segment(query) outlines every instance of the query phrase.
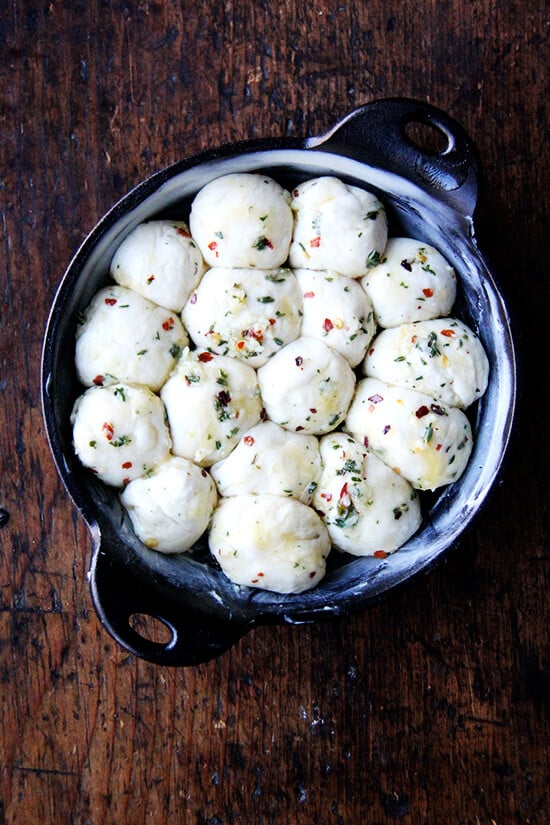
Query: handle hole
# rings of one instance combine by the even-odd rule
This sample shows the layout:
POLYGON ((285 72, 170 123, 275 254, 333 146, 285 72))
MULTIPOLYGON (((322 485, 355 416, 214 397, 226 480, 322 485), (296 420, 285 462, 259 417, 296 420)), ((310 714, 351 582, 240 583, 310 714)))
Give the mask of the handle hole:
POLYGON ((129 624, 132 629, 146 640, 164 646, 168 645, 174 639, 174 632, 171 626, 163 620, 157 617, 142 613, 134 613, 129 618, 129 624))
POLYGON ((416 148, 420 149, 423 153, 433 155, 443 154, 451 148, 451 142, 448 134, 436 125, 431 123, 412 120, 403 125, 406 137, 416 148))

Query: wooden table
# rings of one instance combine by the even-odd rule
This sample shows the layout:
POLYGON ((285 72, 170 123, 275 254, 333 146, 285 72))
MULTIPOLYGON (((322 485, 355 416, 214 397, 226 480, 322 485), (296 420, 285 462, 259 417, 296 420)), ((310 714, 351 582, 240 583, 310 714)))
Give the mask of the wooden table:
POLYGON ((409 825, 539 825, 550 822, 548 591, 548 415, 541 389, 547 383, 548 243, 548 58, 545 4, 536 0, 369 3, 232 2, 214 3, 12 1, 0 10, 1 54, 1 405, 0 544, 0 824, 101 825, 184 823, 195 825, 352 825, 397 822, 409 825), (190 669, 161 668, 129 655, 108 636, 94 612, 86 579, 92 541, 57 477, 46 440, 40 401, 40 352, 49 306, 71 255, 102 213, 141 179, 181 157, 218 143, 253 137, 320 134, 348 111, 369 100, 399 95, 430 101, 461 121, 478 145, 488 181, 483 240, 512 316, 520 364, 519 410, 507 459, 489 502, 458 549, 441 567, 386 602, 351 617, 313 625, 257 628, 222 657, 190 669))

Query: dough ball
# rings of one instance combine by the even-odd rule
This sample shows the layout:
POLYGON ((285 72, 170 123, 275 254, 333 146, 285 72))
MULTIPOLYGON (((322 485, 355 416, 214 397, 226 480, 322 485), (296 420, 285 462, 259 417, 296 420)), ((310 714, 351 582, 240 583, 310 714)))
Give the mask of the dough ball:
POLYGON ((100 289, 83 313, 76 334, 75 364, 79 381, 86 386, 103 386, 117 382, 142 384, 157 392, 167 378, 183 348, 188 345, 188 337, 178 316, 146 299, 132 290, 121 286, 115 285, 100 289))
POLYGON ((212 267, 255 267, 266 269, 279 267, 287 260, 294 218, 289 204, 292 196, 270 177, 255 173, 234 173, 212 180, 199 191, 193 200, 190 216, 191 234, 198 244, 205 260, 212 267))
POLYGON ((374 452, 390 467, 407 479, 418 490, 433 490, 459 479, 467 465, 473 445, 471 426, 465 414, 457 408, 442 406, 429 396, 413 390, 394 387, 375 378, 367 378, 358 382, 356 393, 345 422, 345 429, 374 452))
POLYGON ((230 496, 246 494, 266 494, 292 497, 309 504, 321 471, 321 464, 317 437, 290 432, 271 421, 264 421, 253 427, 245 433, 234 450, 223 460, 212 466, 211 473, 222 496, 230 496))
POLYGON ((206 470, 181 457, 169 456, 149 474, 131 481, 120 494, 121 501, 128 513, 135 533, 149 548, 165 553, 178 553, 187 551, 206 530, 217 502, 217 491, 213 480, 206 470))
POLYGON ((255 368, 266 362, 271 355, 300 334, 301 322, 301 298, 297 281, 291 270, 281 268, 269 270, 251 269, 230 269, 222 267, 208 270, 185 306, 182 316, 185 325, 195 345, 220 354, 233 356, 246 361, 255 368))
POLYGON ((419 496, 407 481, 388 467, 375 455, 348 435, 339 432, 326 435, 321 438, 320 449, 323 467, 321 478, 314 495, 313 506, 322 516, 334 546, 341 550, 357 556, 374 555, 381 558, 398 549, 419 527, 421 520, 419 496))
POLYGON ((393 327, 403 323, 425 320, 447 315, 451 311, 456 295, 456 276, 453 268, 435 248, 418 240, 407 238, 389 238, 381 261, 362 278, 361 284, 371 299, 378 324, 383 327, 393 327))
POLYGON ((255 370, 247 364, 228 356, 218 356, 204 350, 191 353, 185 351, 173 373, 161 390, 161 397, 166 407, 173 444, 173 452, 201 466, 209 466, 225 457, 236 445, 244 432, 260 421, 262 404, 255 370))
POLYGON ((438 318, 383 330, 375 339, 370 347, 363 365, 364 373, 396 386, 415 389, 446 405, 466 408, 484 393, 488 383, 489 363, 482 345, 476 335, 462 322, 453 318, 438 318))
POLYGON ((288 430, 315 435, 326 433, 336 428, 345 417, 354 392, 355 376, 347 361, 323 342, 313 338, 301 337, 283 348, 258 370, 258 379, 265 409, 269 418, 288 430))
POLYGON ((82 464, 90 469, 106 484, 119 487, 146 473, 167 456, 171 446, 170 434, 165 422, 165 410, 160 398, 145 387, 122 384, 117 384, 104 387, 92 387, 76 400, 71 416, 74 450, 82 464))
POLYGON ((144 297, 165 308, 180 313, 189 295, 198 283, 204 270, 204 261, 197 245, 192 238, 187 224, 181 221, 154 220, 139 225, 126 237, 115 252, 110 268, 111 276, 118 284, 128 287, 144 297))
POLYGON ((358 278, 366 274, 371 266, 378 262, 384 251, 387 239, 387 219, 384 207, 373 194, 357 187, 347 185, 336 177, 324 176, 309 180, 299 185, 294 191, 291 205, 295 215, 294 230, 289 256, 291 268, 307 268, 317 270, 331 270, 351 278, 358 278))
POLYGON ((209 537, 210 551, 228 578, 237 584, 282 593, 300 593, 314 587, 325 575, 326 558, 330 550, 330 540, 325 525, 315 511, 306 505, 291 498, 283 498, 266 495, 242 495, 229 498, 222 498, 213 516, 209 537))
POLYGON ((321 340, 344 357, 353 368, 364 358, 366 350, 376 331, 373 309, 369 298, 358 282, 333 272, 296 269, 295 274, 300 288, 303 305, 302 335, 321 340))

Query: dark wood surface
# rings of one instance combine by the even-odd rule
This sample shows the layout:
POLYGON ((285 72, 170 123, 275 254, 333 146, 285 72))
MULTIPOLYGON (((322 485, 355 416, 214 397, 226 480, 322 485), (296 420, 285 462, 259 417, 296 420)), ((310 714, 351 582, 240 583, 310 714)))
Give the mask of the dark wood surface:
POLYGON ((548 408, 543 389, 548 384, 548 17, 543 0, 394 2, 247 2, 183 3, 12 0, 0 10, 1 404, 0 504, 10 518, 0 530, 0 825, 101 825, 189 823, 193 825, 384 825, 543 825, 550 822, 548 590, 548 408), (520 368, 519 409, 508 457, 490 500, 457 551, 436 570, 386 602, 354 616, 314 625, 257 628, 220 658, 194 668, 164 669, 128 655, 106 634, 93 609, 86 578, 92 541, 57 478, 45 436, 39 393, 40 352, 49 306, 71 255, 102 214, 137 182, 173 161, 214 144, 252 137, 319 134, 360 103, 388 96, 412 96, 444 108, 464 125, 479 147, 488 184, 483 216, 484 243, 513 318, 520 368))

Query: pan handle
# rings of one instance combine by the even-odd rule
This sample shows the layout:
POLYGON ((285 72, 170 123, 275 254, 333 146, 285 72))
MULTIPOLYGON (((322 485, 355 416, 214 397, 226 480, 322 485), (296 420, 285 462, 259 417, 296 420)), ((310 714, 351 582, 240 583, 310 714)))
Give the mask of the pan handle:
POLYGON ((373 166, 377 166, 410 180, 439 199, 444 201, 463 216, 472 218, 477 201, 480 166, 478 155, 473 142, 460 124, 444 112, 430 104, 406 98, 390 98, 371 102, 351 112, 323 135, 307 139, 307 148, 319 148, 352 157, 373 166))
POLYGON ((97 546, 93 556, 89 577, 92 598, 100 620, 112 637, 131 654, 157 665, 183 667, 197 665, 220 656, 248 632, 250 626, 210 616, 197 605, 186 605, 180 593, 172 592, 166 582, 151 581, 151 570, 146 584, 140 582, 140 578, 116 552, 110 552, 103 542, 97 546), (166 641, 159 641, 142 634, 131 621, 142 618, 160 625, 170 638, 166 641))

